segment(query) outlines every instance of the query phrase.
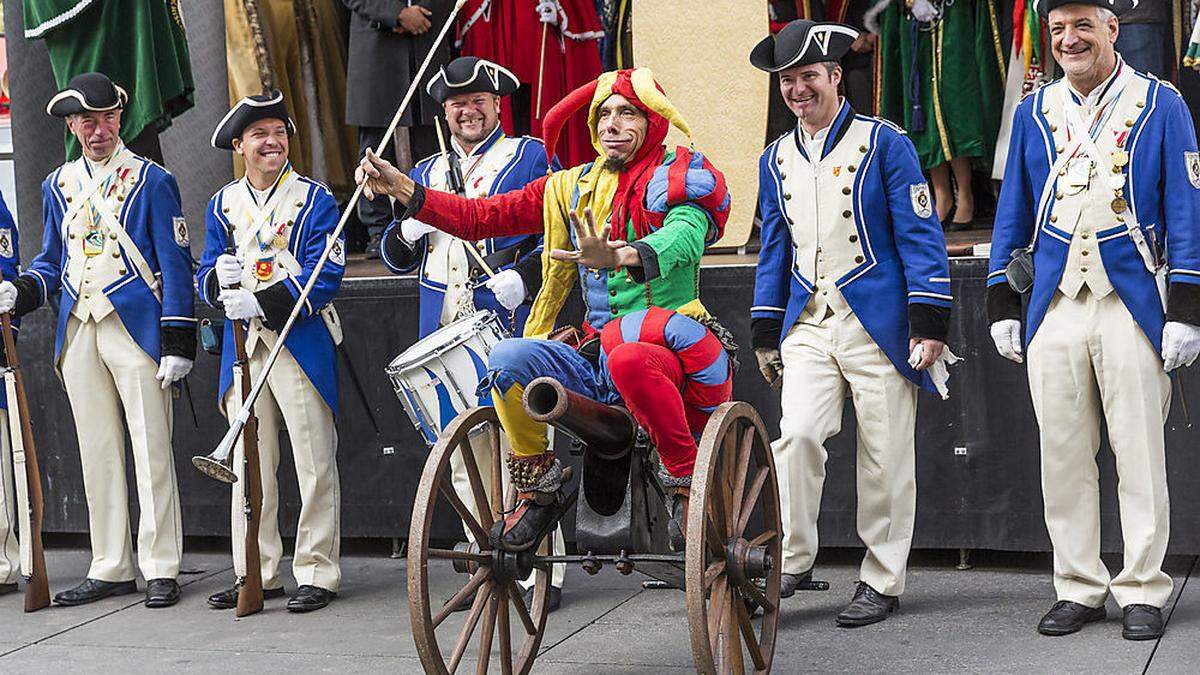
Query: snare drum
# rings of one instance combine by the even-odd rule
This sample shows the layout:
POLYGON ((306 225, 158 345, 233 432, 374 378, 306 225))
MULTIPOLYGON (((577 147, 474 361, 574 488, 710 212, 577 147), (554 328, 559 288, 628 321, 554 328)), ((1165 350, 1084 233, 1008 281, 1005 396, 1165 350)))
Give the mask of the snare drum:
POLYGON ((503 338, 510 337, 496 314, 488 309, 459 320, 441 328, 414 344, 394 359, 385 369, 402 404, 418 431, 431 447, 442 431, 457 415, 481 403, 475 391, 487 373, 488 354, 503 338))

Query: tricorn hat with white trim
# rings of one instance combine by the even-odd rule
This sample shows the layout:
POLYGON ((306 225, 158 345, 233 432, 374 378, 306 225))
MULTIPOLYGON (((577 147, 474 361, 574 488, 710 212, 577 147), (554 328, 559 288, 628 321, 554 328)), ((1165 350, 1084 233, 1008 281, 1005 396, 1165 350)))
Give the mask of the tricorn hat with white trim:
POLYGON ((223 118, 214 130, 211 140, 212 146, 219 149, 233 150, 232 140, 240 138, 245 129, 252 124, 263 119, 278 119, 284 121, 289 137, 295 133, 295 125, 289 116, 282 92, 276 90, 268 94, 251 95, 240 100, 223 118))
POLYGON ((429 80, 425 90, 437 102, 442 103, 452 95, 480 92, 503 96, 513 93, 520 85, 520 81, 512 72, 497 64, 480 58, 467 56, 456 58, 445 66, 429 80))
POLYGON ((1115 15, 1119 16, 1138 6, 1140 0, 1037 0, 1036 7, 1038 13, 1047 17, 1050 11, 1059 7, 1072 4, 1090 5, 1108 9, 1115 15))
POLYGON ((56 94, 49 102, 46 108, 47 114, 62 118, 75 114, 86 112, 106 112, 123 108, 129 98, 125 89, 113 83, 110 78, 100 72, 88 72, 77 75, 70 79, 66 88, 56 94))
POLYGON ((851 45, 859 37, 859 31, 847 25, 831 22, 817 22, 801 19, 789 23, 775 35, 766 37, 755 46, 750 55, 750 61, 756 68, 769 72, 777 72, 785 69, 822 62, 839 61, 849 50, 851 45))

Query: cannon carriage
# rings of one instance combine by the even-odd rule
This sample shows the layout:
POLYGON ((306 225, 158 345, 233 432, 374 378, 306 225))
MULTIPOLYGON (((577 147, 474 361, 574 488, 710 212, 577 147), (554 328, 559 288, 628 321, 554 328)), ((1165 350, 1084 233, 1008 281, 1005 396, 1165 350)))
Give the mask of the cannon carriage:
POLYGON ((610 566, 623 575, 638 572, 658 581, 656 586, 684 590, 694 665, 703 673, 768 672, 772 666, 779 612, 781 545, 780 501, 775 468, 763 422, 751 406, 740 402, 725 403, 714 411, 699 442, 688 511, 686 551, 672 551, 667 533, 668 498, 656 475, 657 459, 646 434, 623 407, 606 405, 570 391, 551 378, 537 378, 526 387, 523 402, 527 414, 569 436, 580 459, 578 480, 568 487, 567 510, 574 508, 576 554, 551 556, 553 532, 527 552, 513 553, 492 548, 488 542, 488 529, 515 505, 516 495, 505 483, 501 425, 491 406, 473 407, 445 426, 428 458, 417 491, 410 530, 408 564, 409 609, 414 638, 426 672, 453 673, 469 658, 480 674, 496 663, 502 673, 528 673, 534 664, 546 629, 550 566, 557 563, 577 564, 593 575, 610 566), (434 511, 448 507, 470 535, 469 540, 444 547, 431 539, 434 511), (439 564, 460 573, 461 584, 447 601, 431 592, 431 576, 439 564), (465 464, 471 489, 467 496, 457 493, 448 474, 452 456, 465 464), (533 575, 532 605, 527 607, 517 582, 533 575), (479 463, 479 438, 485 439, 487 466, 479 463), (456 616, 453 607, 470 600, 470 610, 456 616))

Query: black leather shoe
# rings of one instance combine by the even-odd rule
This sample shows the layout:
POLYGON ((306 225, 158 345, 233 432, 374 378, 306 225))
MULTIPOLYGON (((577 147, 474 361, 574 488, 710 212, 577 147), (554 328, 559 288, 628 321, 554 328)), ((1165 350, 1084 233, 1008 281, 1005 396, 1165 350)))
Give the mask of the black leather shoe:
MULTIPOLYGON (((545 610, 547 614, 556 611, 561 607, 562 595, 561 588, 550 586, 546 601, 545 610)), ((533 597, 535 587, 530 587, 523 592, 523 598, 525 605, 528 610, 532 611, 533 597)))
POLYGON ((11 593, 16 592, 18 588, 18 584, 15 582, 11 583, 0 584, 0 596, 2 596, 11 593))
POLYGON ((54 598, 54 603, 63 606, 76 606, 86 604, 110 597, 132 594, 137 592, 136 582, 132 580, 123 582, 109 582, 88 578, 76 587, 72 589, 58 593, 54 598))
POLYGON ((812 568, 800 574, 781 573, 781 577, 780 598, 788 598, 793 596, 800 586, 807 584, 812 581, 812 568))
POLYGON ((337 597, 337 593, 320 587, 309 585, 301 585, 295 595, 290 598, 286 606, 288 611, 298 613, 311 612, 325 607, 337 597))
POLYGON ((1123 607, 1123 623, 1122 638, 1129 640, 1148 640, 1161 638, 1164 633, 1164 623, 1160 609, 1151 605, 1139 604, 1132 604, 1123 607))
POLYGON ((160 578, 147 580, 145 606, 149 608, 161 608, 173 606, 178 603, 180 596, 180 588, 175 579, 160 578))
MULTIPOLYGON (((207 599, 207 604, 211 607, 217 609, 231 609, 236 608, 238 599, 239 587, 235 587, 212 594, 207 599)), ((283 597, 285 594, 283 587, 271 589, 264 589, 263 596, 265 600, 283 597)))
POLYGON ((533 493, 534 497, 520 501, 515 509, 504 518, 496 521, 489 532, 490 543, 495 547, 507 552, 520 552, 532 548, 555 526, 562 515, 564 500, 561 490, 551 493, 533 493))
POLYGON ((1060 636, 1070 634, 1078 631, 1087 623, 1101 621, 1106 618, 1106 611, 1104 606, 1094 608, 1071 601, 1059 601, 1045 614, 1039 623, 1037 629, 1040 634, 1051 636, 1060 636))
POLYGON ((886 619, 888 615, 898 610, 899 600, 897 596, 888 596, 873 589, 869 584, 859 581, 854 597, 847 607, 836 618, 837 625, 843 627, 857 627, 872 624, 886 619))

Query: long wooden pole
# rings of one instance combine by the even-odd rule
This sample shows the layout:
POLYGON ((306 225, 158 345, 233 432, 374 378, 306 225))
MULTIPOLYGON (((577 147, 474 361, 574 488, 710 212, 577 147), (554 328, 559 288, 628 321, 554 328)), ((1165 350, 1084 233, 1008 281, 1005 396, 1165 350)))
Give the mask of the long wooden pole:
POLYGON ((32 567, 27 578, 24 602, 24 612, 33 612, 50 605, 49 586, 42 540, 42 526, 44 507, 44 498, 37 455, 29 413, 30 409, 25 389, 14 337, 10 313, 0 314, 0 328, 8 366, 13 378, 16 401, 7 401, 10 408, 15 405, 18 414, 24 455, 25 477, 28 493, 29 519, 29 530, 21 532, 21 537, 29 539, 32 553, 32 567))
MULTIPOLYGON (((229 429, 212 456, 222 456, 231 451, 242 429, 250 416, 255 402, 260 394, 269 373, 284 346, 286 337, 290 332, 301 311, 333 249, 341 245, 340 236, 365 187, 365 182, 357 185, 326 245, 312 271, 283 327, 279 330, 278 335, 248 396, 244 397, 241 408, 233 418, 229 429)), ((375 150, 376 154, 382 155, 409 105, 434 55, 452 26, 458 13, 467 0, 458 0, 413 79, 394 116, 375 150)))

